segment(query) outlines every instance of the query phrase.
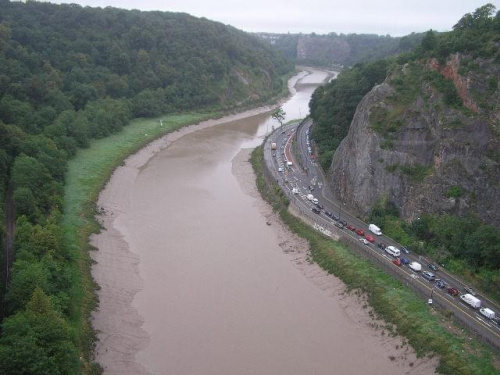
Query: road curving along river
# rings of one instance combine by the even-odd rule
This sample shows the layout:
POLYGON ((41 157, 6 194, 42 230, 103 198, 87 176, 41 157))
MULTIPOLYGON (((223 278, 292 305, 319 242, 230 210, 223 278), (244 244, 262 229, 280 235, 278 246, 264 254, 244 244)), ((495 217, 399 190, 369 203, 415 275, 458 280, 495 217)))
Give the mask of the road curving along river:
MULTIPOLYGON (((390 338, 374 328, 364 304, 355 297, 346 295, 340 281, 307 262, 307 248, 305 243, 288 232, 256 193, 253 173, 247 161, 250 148, 257 146, 276 123, 267 111, 191 131, 180 133, 156 151, 128 159, 124 166, 118 169, 99 199, 99 204, 106 213, 103 218, 104 232, 92 239, 98 250, 94 255, 96 262, 92 272, 100 287, 100 308, 94 315, 94 326, 100 333, 95 357, 107 374, 206 375, 404 374, 432 374, 435 367, 431 361, 417 360, 411 349, 402 347, 400 338, 390 338)), ((288 119, 303 117, 308 113, 308 102, 315 87, 329 77, 324 71, 312 71, 298 76, 297 91, 283 106, 288 119)))

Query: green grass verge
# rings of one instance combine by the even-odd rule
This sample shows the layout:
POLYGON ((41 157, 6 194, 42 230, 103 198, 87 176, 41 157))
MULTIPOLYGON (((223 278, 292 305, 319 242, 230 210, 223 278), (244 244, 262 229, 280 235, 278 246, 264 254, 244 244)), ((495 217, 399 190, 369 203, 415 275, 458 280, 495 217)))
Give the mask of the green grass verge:
POLYGON ((367 260, 352 253, 346 245, 332 240, 322 235, 288 212, 288 201, 277 191, 275 181, 268 181, 264 172, 265 164, 262 147, 257 147, 252 154, 251 161, 257 176, 257 185, 262 196, 278 211, 283 222, 295 233, 308 240, 311 250, 311 259, 328 272, 341 278, 349 289, 359 289, 366 293, 369 303, 375 312, 387 323, 386 330, 402 335, 413 348, 419 356, 439 356, 438 372, 444 374, 464 375, 477 374, 499 374, 498 366, 499 361, 498 354, 478 340, 470 340, 464 330, 452 318, 432 309, 417 295, 397 279, 384 272, 367 260))
POLYGON ((90 246, 89 239, 90 234, 98 232, 100 228, 95 219, 97 213, 95 203, 101 190, 105 185, 114 171, 123 161, 126 157, 136 152, 153 140, 187 125, 197 123, 206 119, 220 117, 220 113, 206 113, 192 113, 162 117, 162 127, 158 119, 138 119, 133 121, 121 131, 106 138, 94 141, 88 149, 79 150, 75 158, 70 161, 65 178, 64 212, 62 222, 65 233, 65 240, 75 261, 72 266, 73 281, 71 321, 75 329, 79 334, 85 373, 90 374, 97 374, 102 371, 97 364, 91 362, 92 351, 95 340, 94 333, 90 323, 90 315, 97 302, 94 291, 98 288, 91 276, 91 259, 89 255, 90 246))

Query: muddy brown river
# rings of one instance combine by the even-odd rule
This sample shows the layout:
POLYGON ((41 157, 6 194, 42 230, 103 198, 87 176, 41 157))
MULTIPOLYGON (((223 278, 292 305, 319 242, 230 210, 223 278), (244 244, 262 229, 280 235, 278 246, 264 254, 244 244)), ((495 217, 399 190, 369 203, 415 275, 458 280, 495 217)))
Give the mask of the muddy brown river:
MULTIPOLYGON (((195 131, 178 138, 169 145, 151 153, 152 157, 136 169, 131 161, 112 180, 98 202, 108 213, 104 223, 107 230, 93 241, 99 249, 93 273, 100 286, 101 306, 94 316, 94 327, 100 331, 96 357, 108 374, 211 375, 399 374, 429 374, 433 372, 426 362, 417 362, 409 349, 399 350, 400 339, 388 338, 375 329, 369 329, 370 322, 357 311, 365 309, 353 297, 342 297, 342 287, 338 280, 304 261, 307 248, 276 224, 267 225, 272 213, 256 194, 251 170, 240 150, 258 146, 267 132, 277 125, 268 112, 195 131), (288 246, 298 253, 282 251, 288 246)), ((308 102, 315 87, 329 77, 325 72, 315 71, 310 74, 302 73, 296 86, 297 91, 283 106, 289 120, 304 117, 308 114, 308 102)))

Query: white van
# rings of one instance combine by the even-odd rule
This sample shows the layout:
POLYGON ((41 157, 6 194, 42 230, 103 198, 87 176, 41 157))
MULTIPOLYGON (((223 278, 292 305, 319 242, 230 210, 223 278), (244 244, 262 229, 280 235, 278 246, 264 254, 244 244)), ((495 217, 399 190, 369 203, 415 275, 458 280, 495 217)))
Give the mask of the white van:
POLYGON ((417 262, 413 262, 409 264, 409 266, 412 270, 416 272, 420 272, 422 268, 421 264, 417 262))
POLYGON ((494 311, 488 308, 481 308, 480 311, 481 314, 490 319, 494 319, 496 314, 495 313, 494 311))
POLYGON ((382 235, 381 229, 377 226, 374 224, 369 224, 369 231, 370 231, 376 235, 380 236, 381 235, 382 235))
POLYGON ((386 252, 392 256, 395 257, 399 257, 400 255, 400 250, 396 248, 393 246, 388 246, 385 248, 385 252, 386 252))

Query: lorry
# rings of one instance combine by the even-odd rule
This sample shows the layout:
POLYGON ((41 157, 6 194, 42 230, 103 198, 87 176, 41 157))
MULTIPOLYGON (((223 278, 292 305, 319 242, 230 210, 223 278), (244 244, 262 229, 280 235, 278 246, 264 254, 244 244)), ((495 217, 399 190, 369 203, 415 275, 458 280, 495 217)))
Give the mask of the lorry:
POLYGON ((489 319, 490 319, 494 320, 496 315, 494 311, 488 308, 480 308, 480 310, 479 310, 481 314, 489 319))
POLYGON ((478 309, 481 305, 481 300, 480 300, 472 295, 473 294, 464 294, 459 297, 464 303, 465 303, 476 309, 478 309))
POLYGON ((412 270, 416 272, 420 272, 422 268, 421 264, 417 262, 411 262, 409 265, 409 266, 412 270))
POLYGON ((370 231, 376 235, 380 236, 381 235, 382 235, 381 229, 377 226, 374 224, 369 224, 369 231, 370 231))
POLYGON ((277 145, 274 141, 272 144, 271 142, 271 150, 276 150, 277 149, 277 145))
POLYGON ((385 248, 385 252, 389 254, 394 257, 399 257, 400 255, 400 250, 396 248, 393 246, 388 246, 385 248))

